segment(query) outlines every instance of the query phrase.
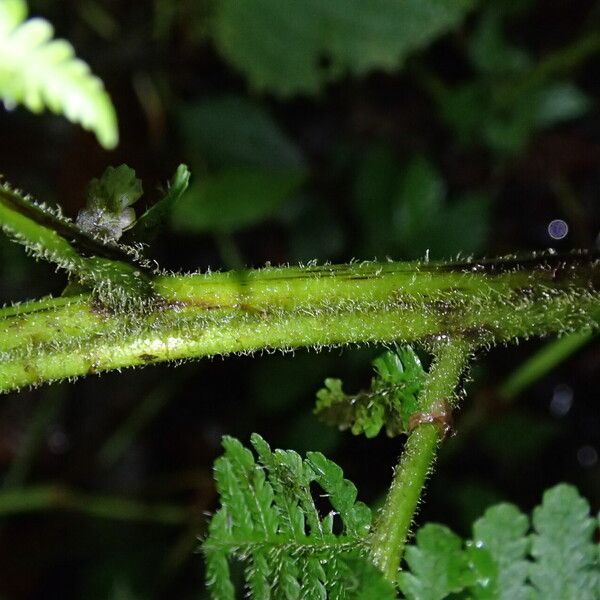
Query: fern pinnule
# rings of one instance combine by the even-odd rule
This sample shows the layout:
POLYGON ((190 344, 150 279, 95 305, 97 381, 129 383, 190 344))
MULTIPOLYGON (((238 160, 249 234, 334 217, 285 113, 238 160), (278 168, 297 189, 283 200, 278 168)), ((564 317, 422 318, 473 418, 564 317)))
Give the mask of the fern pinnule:
POLYGON ((76 57, 73 47, 65 40, 53 39, 54 32, 50 23, 42 18, 27 19, 27 6, 24 0, 3 0, 0 4, 0 96, 8 108, 20 103, 36 113, 46 108, 63 115, 72 122, 78 123, 95 133, 100 143, 107 149, 114 148, 118 142, 118 131, 115 110, 101 80, 92 74, 88 65, 76 57))

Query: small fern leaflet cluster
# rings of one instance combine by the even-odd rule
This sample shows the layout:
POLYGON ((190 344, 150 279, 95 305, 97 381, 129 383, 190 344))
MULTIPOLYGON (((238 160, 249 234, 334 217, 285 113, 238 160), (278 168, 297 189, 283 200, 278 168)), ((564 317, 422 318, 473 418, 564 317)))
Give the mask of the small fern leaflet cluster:
POLYGON ((50 23, 40 17, 27 20, 27 6, 24 0, 1 0, 0 5, 0 95, 7 107, 22 104, 35 113, 40 112, 45 108, 65 116, 71 121, 79 124, 95 133, 100 143, 106 148, 114 148, 118 142, 118 132, 115 110, 101 80, 92 74, 87 64, 76 57, 73 48, 67 41, 53 38, 53 29, 50 23))
POLYGON ((410 416, 418 411, 418 395, 423 386, 426 375, 419 358, 409 345, 392 351, 387 351, 373 361, 376 374, 371 383, 370 389, 353 395, 348 395, 343 391, 341 379, 329 378, 325 380, 325 387, 318 391, 315 412, 324 422, 338 426, 341 430, 350 428, 354 435, 363 434, 367 437, 376 437, 384 426, 389 437, 408 432, 410 416))
POLYGON ((356 500, 357 492, 353 484, 344 479, 342 469, 319 453, 310 452, 304 460, 294 451, 272 450, 262 437, 254 433, 251 440, 259 460, 236 439, 225 437, 223 443, 226 453, 215 462, 215 475, 222 506, 211 520, 208 537, 202 545, 207 561, 208 585, 213 598, 221 600, 234 599, 235 591, 230 575, 230 559, 236 559, 244 564, 244 576, 249 593, 255 600, 271 598, 294 599, 329 599, 336 600, 373 597, 376 592, 382 600, 394 598, 393 588, 366 559, 367 539, 371 524, 371 512, 366 505, 356 500), (316 488, 321 488, 333 509, 322 517, 314 498, 316 488), (341 522, 341 533, 335 533, 337 514, 341 522))

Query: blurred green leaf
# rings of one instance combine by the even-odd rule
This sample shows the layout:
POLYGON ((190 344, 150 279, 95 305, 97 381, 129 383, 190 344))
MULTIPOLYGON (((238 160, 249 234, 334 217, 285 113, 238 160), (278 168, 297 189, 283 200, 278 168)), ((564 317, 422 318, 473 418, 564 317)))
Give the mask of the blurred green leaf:
POLYGON ((287 211, 288 205, 282 208, 280 217, 289 225, 288 248, 288 256, 290 261, 305 262, 311 260, 325 261, 334 259, 342 253, 347 237, 337 215, 330 206, 319 198, 313 197, 302 197, 287 211))
POLYGON ((401 171, 399 163, 389 147, 382 145, 372 145, 367 151, 358 166, 352 198, 356 216, 363 233, 362 239, 359 249, 359 254, 366 257, 375 256, 382 256, 391 251, 395 244, 395 230, 390 226, 392 222, 393 204, 392 200, 396 194, 398 183, 398 178, 401 171))
POLYGON ((557 425, 548 419, 542 420, 522 410, 508 413, 501 417, 494 420, 481 430, 480 435, 481 442, 486 451, 493 460, 505 465, 509 468, 516 464, 533 461, 548 448, 549 444, 555 440, 560 431, 557 425))
POLYGON ((460 592, 470 580, 467 559, 463 551, 461 538, 442 525, 434 524, 427 524, 417 532, 416 544, 406 548, 406 560, 411 572, 402 571, 399 575, 398 582, 401 590, 409 600, 440 600, 447 598, 449 594, 460 592))
POLYGON ((422 157, 414 158, 404 171, 397 197, 396 224, 401 243, 413 253, 421 254, 423 235, 427 236, 427 232, 432 230, 440 220, 440 213, 443 207, 445 192, 445 186, 439 174, 428 160, 422 157))
POLYGON ((591 100, 580 90, 576 86, 569 82, 558 82, 547 86, 539 91, 537 99, 536 124, 541 127, 549 127, 560 122, 578 118, 586 113, 591 108, 592 104, 591 100))
MULTIPOLYGON (((591 108, 591 100, 572 83, 567 81, 553 81, 555 75, 552 68, 544 68, 544 62, 536 65, 526 51, 511 44, 505 39, 502 29, 502 18, 506 11, 497 6, 493 6, 484 13, 469 43, 469 57, 479 76, 453 88, 446 88, 442 85, 435 86, 435 94, 442 116, 463 145, 483 144, 499 155, 510 155, 523 151, 534 134, 539 130, 583 115, 591 108)), ((568 47, 557 53, 553 60, 560 65, 556 56, 568 57, 576 51, 581 51, 576 42, 574 48, 568 47)))
POLYGON ((282 2, 278 0, 256 0, 252 2, 241 2, 237 0, 221 0, 215 7, 213 36, 218 49, 227 60, 246 75, 255 88, 274 92, 283 96, 299 93, 313 94, 321 90, 325 83, 338 79, 346 74, 362 75, 374 69, 393 70, 399 68, 410 53, 422 48, 444 33, 458 26, 468 11, 475 4, 473 0, 374 0, 367 2, 361 0, 306 0, 302 2, 282 2))
POLYGON ((362 558, 356 558, 358 559, 348 560, 348 566, 355 580, 354 584, 357 589, 348 596, 352 600, 393 600, 397 598, 396 592, 392 583, 383 578, 381 573, 368 559, 362 558))
POLYGON ((522 73, 531 67, 531 60, 525 51, 510 44, 505 40, 502 30, 501 15, 496 9, 485 11, 477 28, 471 38, 469 46, 469 55, 473 64, 480 72, 498 75, 513 75, 522 73))
POLYGON ((473 526, 473 538, 464 545, 461 539, 444 526, 429 523, 418 531, 415 545, 407 547, 405 559, 410 569, 400 572, 398 582, 400 588, 407 598, 418 600, 441 600, 452 594, 460 594, 459 598, 474 598, 490 600, 588 600, 597 599, 600 588, 600 559, 594 537, 598 529, 598 521, 590 516, 589 505, 572 486, 560 484, 545 492, 542 504, 533 511, 534 533, 529 534, 530 522, 515 506, 503 503, 490 508, 473 526))
POLYGON ((0 97, 9 108, 21 103, 35 114, 48 109, 95 133, 100 145, 109 150, 117 145, 119 136, 115 109, 101 80, 92 73, 88 65, 77 57, 70 43, 61 39, 55 39, 53 26, 44 19, 37 17, 26 20, 28 9, 25 0, 1 0, 0 5, 0 97))
MULTIPOLYGON (((489 508, 482 517, 473 524, 473 540, 469 546, 473 550, 486 549, 494 562, 493 584, 487 586, 491 593, 484 597, 496 598, 500 600, 530 600, 532 593, 531 588, 525 583, 529 570, 529 566, 526 558, 530 545, 529 539, 526 535, 529 528, 529 519, 514 506, 510 504, 503 503, 489 508)), ((471 552, 472 558, 475 552, 471 552)))
POLYGON ((447 258, 460 252, 468 254, 480 252, 484 248, 488 238, 490 213, 490 197, 481 193, 466 193, 447 204, 445 184, 439 173, 426 157, 416 157, 403 168, 395 160, 392 153, 386 147, 372 147, 360 165, 355 183, 353 199, 362 234, 363 253, 381 256, 399 254, 409 258, 420 258, 428 251, 433 258, 447 258))
POLYGON ((536 560, 530 571, 531 581, 539 591, 541 598, 559 598, 567 600, 591 600, 599 598, 600 584, 600 565, 598 545, 593 541, 598 525, 597 521, 589 516, 589 504, 581 497, 573 486, 562 484, 545 492, 542 505, 536 508, 533 514, 533 522, 536 533, 532 535, 532 543, 531 554, 536 560))
POLYGON ((189 191, 174 208, 172 220, 175 227, 181 231, 198 232, 216 232, 229 233, 255 224, 272 216, 281 204, 301 186, 305 175, 296 171, 267 171, 249 168, 230 168, 196 182, 190 187, 189 191))
POLYGON ((434 256, 451 256, 458 252, 473 254, 479 253, 486 245, 489 235, 491 212, 491 199, 487 194, 473 192, 463 194, 447 207, 439 222, 440 226, 437 230, 437 239, 432 240, 431 251, 434 256))
POLYGON ((421 257, 427 252, 434 258, 447 258, 460 252, 473 253, 481 251, 487 241, 490 213, 490 202, 488 196, 472 193, 456 199, 452 204, 447 205, 445 199, 445 186, 439 174, 425 158, 416 158, 406 168, 396 197, 395 224, 399 243, 405 256, 412 258, 421 257))
POLYGON ((190 157, 197 161, 204 161, 212 170, 225 167, 250 166, 271 169, 300 169, 304 162, 301 152, 285 134, 263 105, 240 96, 227 95, 208 99, 183 108, 179 113, 180 130, 190 157))

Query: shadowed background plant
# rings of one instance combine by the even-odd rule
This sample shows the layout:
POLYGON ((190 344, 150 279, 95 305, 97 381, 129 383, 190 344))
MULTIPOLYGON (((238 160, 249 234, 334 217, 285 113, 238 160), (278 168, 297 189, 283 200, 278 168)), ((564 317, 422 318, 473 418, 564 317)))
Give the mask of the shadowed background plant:
MULTIPOLYGON (((515 10, 509 2, 468 3, 410 2, 338 3, 302 2, 283 12, 279 2, 263 0, 246 13, 247 4, 227 0, 208 2, 31 2, 31 11, 48 18, 103 80, 118 110, 121 143, 113 153, 102 151, 92 136, 55 116, 36 117, 19 108, 2 115, 2 170, 7 179, 46 201, 60 203, 73 218, 85 204, 85 185, 111 164, 129 163, 144 180, 148 199, 161 197, 152 187, 168 180, 181 160, 188 162, 194 175, 192 186, 152 249, 164 267, 195 269, 361 258, 446 258, 461 252, 493 255, 509 251, 545 248, 594 247, 600 226, 598 203, 598 6, 592 2, 523 3, 515 10), (547 224, 560 218, 570 226, 565 239, 551 239, 547 224)), ((0 458, 3 470, 0 591, 6 598, 97 598, 203 597, 203 574, 195 537, 206 526, 204 511, 217 508, 211 466, 224 432, 245 440, 256 430, 277 447, 328 452, 358 486, 363 501, 376 504, 384 493, 399 446, 382 436, 368 442, 323 426, 310 414, 314 396, 326 377, 341 377, 348 389, 366 389, 371 377, 369 363, 377 348, 330 353, 234 358, 118 374, 2 397, 0 404, 0 458)), ((419 519, 441 521, 467 537, 474 519, 496 500, 512 500, 527 510, 539 502, 542 490, 560 480, 576 483, 596 511, 599 505, 598 420, 595 402, 599 358, 597 344, 570 347, 565 362, 545 378, 534 376, 527 390, 511 384, 511 373, 544 342, 533 342, 518 348, 498 349, 476 368, 474 388, 455 428, 461 433, 446 444, 419 519)), ((46 265, 26 259, 21 249, 0 239, 2 302, 62 291, 67 280, 46 265)))

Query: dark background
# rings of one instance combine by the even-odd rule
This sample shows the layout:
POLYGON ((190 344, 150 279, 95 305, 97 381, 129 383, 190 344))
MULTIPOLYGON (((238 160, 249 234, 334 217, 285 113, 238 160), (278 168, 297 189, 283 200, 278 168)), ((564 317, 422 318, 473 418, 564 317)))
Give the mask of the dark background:
MULTIPOLYGON (((130 2, 116 0, 29 3, 33 14, 46 16, 107 85, 118 114, 122 142, 114 152, 103 151, 92 135, 54 115, 35 116, 22 109, 0 114, 0 169, 9 181, 47 202, 59 202, 73 218, 84 204, 86 183, 110 165, 130 164, 144 181, 146 205, 154 201, 180 161, 191 166, 194 185, 150 251, 166 269, 185 270, 361 258, 443 258, 542 249, 597 248, 600 225, 600 4, 591 1, 483 2, 400 61, 384 52, 364 68, 343 60, 329 46, 310 48, 321 17, 314 3, 296 2, 289 16, 297 36, 277 45, 281 21, 268 19, 274 2, 257 2, 252 23, 227 10, 233 0, 130 2), (556 218, 566 221, 570 232, 561 240, 550 239, 547 225, 556 218), (248 50, 256 40, 266 40, 265 61, 248 50), (294 67, 310 51, 310 79, 294 67)), ((375 349, 231 357, 110 374, 0 397, 0 597, 5 599, 72 598, 99 599, 204 598, 202 561, 196 542, 217 502, 210 469, 225 432, 246 441, 255 430, 277 447, 324 451, 341 465, 365 502, 378 503, 384 493, 403 442, 384 435, 370 441, 325 427, 312 416, 313 397, 326 376, 343 378, 348 391, 368 387, 375 349), (75 503, 71 510, 53 510, 51 500, 33 504, 32 486, 54 484, 75 503), (166 503, 177 512, 176 524, 164 524, 147 506, 166 503), (147 519, 135 523, 115 498, 134 501, 147 519)), ((561 481, 576 483, 596 512, 600 507, 599 347, 595 340, 506 405, 496 393, 514 370, 546 342, 534 341, 494 350, 474 367, 468 397, 426 493, 418 521, 439 520, 464 535, 489 503, 509 499, 529 511, 547 487, 561 481)), ((53 267, 28 259, 21 248, 0 239, 0 301, 7 302, 61 292, 67 282, 53 267)), ((385 24, 393 28, 393 18, 376 21, 372 11, 366 10, 354 35, 339 36, 346 53, 363 56, 362 43, 376 43, 385 24)), ((323 35, 334 37, 339 24, 333 16, 323 35)))

